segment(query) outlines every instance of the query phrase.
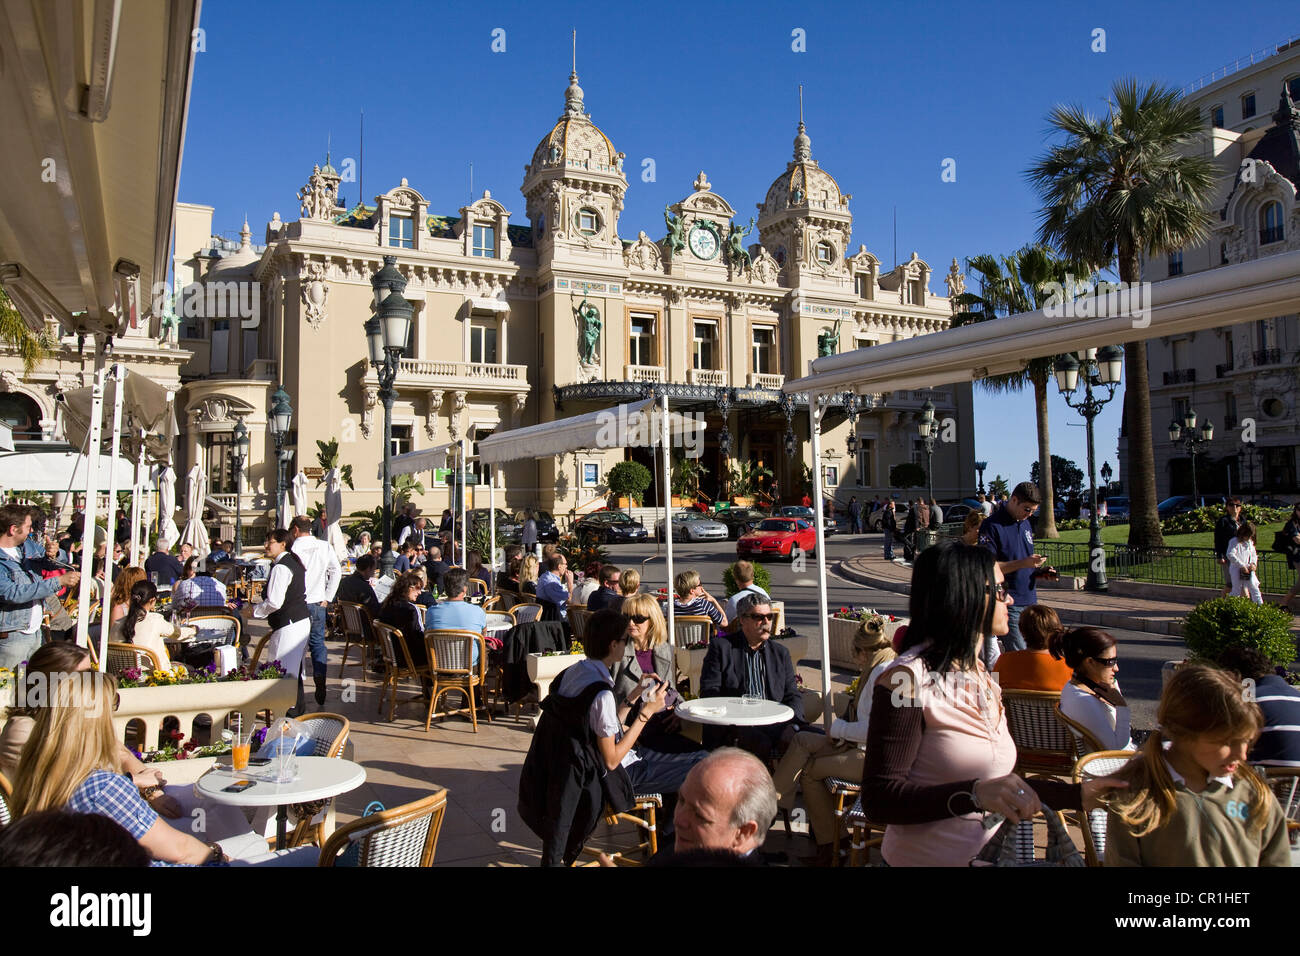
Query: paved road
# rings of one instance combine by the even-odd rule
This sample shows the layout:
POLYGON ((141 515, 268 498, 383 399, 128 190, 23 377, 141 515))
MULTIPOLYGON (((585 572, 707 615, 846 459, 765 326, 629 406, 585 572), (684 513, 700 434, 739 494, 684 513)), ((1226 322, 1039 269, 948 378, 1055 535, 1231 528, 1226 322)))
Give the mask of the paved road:
MULTIPOLYGON (((1180 638, 1123 630, 1110 631, 1119 642, 1120 684, 1131 706, 1134 728, 1153 728, 1155 708, 1160 693, 1162 662, 1186 656, 1180 638)), ((827 584, 828 606, 833 610, 842 606, 869 606, 886 613, 907 614, 908 596, 867 587, 840 578, 832 571, 837 560, 881 547, 881 535, 871 535, 833 536, 827 542, 827 584)), ((816 559, 808 559, 806 569, 796 570, 786 561, 765 564, 772 577, 772 596, 785 601, 787 624, 804 633, 817 633, 819 619, 816 559)), ((722 583, 724 569, 736 559, 734 542, 677 543, 674 549, 674 570, 697 569, 704 584, 720 601, 726 596, 722 583)), ((644 587, 667 586, 664 544, 645 543, 607 546, 611 559, 622 568, 640 568, 644 587)))

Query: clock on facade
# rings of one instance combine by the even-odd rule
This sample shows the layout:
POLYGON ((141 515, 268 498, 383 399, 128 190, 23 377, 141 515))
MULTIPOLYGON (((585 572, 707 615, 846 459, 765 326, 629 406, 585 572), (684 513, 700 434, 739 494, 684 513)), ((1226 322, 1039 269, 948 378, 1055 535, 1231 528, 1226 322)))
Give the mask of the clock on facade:
POLYGON ((700 259, 707 260, 714 258, 719 250, 720 244, 717 234, 709 227, 698 223, 689 234, 689 245, 692 252, 700 259))

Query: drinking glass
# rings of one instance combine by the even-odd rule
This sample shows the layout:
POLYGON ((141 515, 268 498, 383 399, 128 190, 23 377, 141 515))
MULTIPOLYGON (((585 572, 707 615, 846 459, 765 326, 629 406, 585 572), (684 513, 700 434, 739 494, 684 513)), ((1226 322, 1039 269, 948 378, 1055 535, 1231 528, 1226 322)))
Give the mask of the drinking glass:
POLYGON ((246 770, 250 758, 251 740, 250 734, 245 733, 242 724, 242 714, 232 714, 232 749, 231 753, 232 769, 236 772, 246 770))
POLYGON ((740 701, 743 706, 755 706, 763 702, 765 698, 755 695, 746 694, 741 697, 740 701))

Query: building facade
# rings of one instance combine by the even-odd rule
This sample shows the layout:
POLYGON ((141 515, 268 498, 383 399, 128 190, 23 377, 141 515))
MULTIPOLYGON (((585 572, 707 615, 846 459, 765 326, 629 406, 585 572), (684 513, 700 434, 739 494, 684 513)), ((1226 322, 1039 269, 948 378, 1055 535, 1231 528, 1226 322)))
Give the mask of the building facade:
MULTIPOLYGON (((177 219, 176 283, 243 298, 259 315, 182 317, 182 345, 194 354, 185 370, 183 467, 201 460, 210 475, 222 476, 233 423, 244 420, 254 441, 243 510, 264 511, 273 505, 276 464, 266 425, 269 394, 282 384, 293 404, 299 467, 315 465, 315 440, 339 439, 343 462, 353 464, 357 483, 344 511, 378 504, 383 412, 362 329, 374 302, 370 279, 390 254, 408 282, 404 295, 415 305, 410 338, 396 378, 392 451, 399 453, 574 415, 667 392, 672 409, 706 417, 701 496, 712 500, 728 494, 727 471, 747 461, 770 470, 781 500, 798 499, 810 454, 807 398, 784 398, 779 387, 816 357, 948 328, 949 297, 931 293, 931 267, 916 255, 889 272, 863 246, 852 254, 850 198, 812 156, 811 140, 800 121, 792 157, 751 216, 742 216, 701 171, 684 198, 664 209, 664 224, 629 230, 620 221, 628 185, 621 153, 588 114, 575 72, 565 92, 563 111, 537 145, 524 171, 522 217, 489 191, 451 216, 432 213, 428 199, 405 179, 370 203, 338 206, 339 173, 327 161, 310 173, 296 222, 272 217, 259 250, 247 226, 238 248, 213 249, 210 207, 180 204, 177 219)), ((890 468, 903 460, 924 462, 915 427, 927 399, 950 427, 933 454, 937 496, 960 496, 974 488, 972 407, 969 383, 942 389, 859 397, 857 409, 835 399, 822 417, 823 489, 840 502, 890 492, 890 468), (850 429, 859 447, 848 453, 850 429)), ((506 464, 497 473, 499 507, 539 507, 561 515, 594 507, 605 498, 607 470, 625 458, 651 463, 649 450, 616 448, 506 464)), ((450 503, 449 489, 424 477, 423 510, 439 511, 450 503)), ((946 279, 950 296, 964 282, 954 260, 946 279)), ((481 485, 470 506, 488 504, 481 485)), ((664 490, 652 488, 646 504, 658 503, 664 490)), ((208 309, 214 296, 194 296, 208 309)))
MULTIPOLYGON (((1293 313, 1261 321, 1148 341, 1148 355, 1158 496, 1192 493, 1192 460, 1183 444, 1169 441, 1167 423, 1182 419, 1189 409, 1215 426, 1211 443, 1197 454, 1197 487, 1201 493, 1294 497, 1300 490, 1300 317, 1293 313)), ((1187 94, 1206 117, 1206 133, 1195 147, 1216 162, 1221 176, 1211 204, 1215 220, 1208 242, 1144 262, 1143 278, 1155 282, 1300 248, 1300 108, 1300 41, 1276 47, 1276 53, 1187 94)), ((1120 437, 1121 474, 1126 473, 1127 443, 1120 437)))

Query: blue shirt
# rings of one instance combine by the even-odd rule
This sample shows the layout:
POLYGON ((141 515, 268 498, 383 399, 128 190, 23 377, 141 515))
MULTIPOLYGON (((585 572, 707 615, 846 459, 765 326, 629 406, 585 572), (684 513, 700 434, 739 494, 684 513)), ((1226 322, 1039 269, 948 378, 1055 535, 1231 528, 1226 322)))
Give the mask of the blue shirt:
MULTIPOLYGON (((481 634, 486 626, 486 615, 482 608, 462 600, 456 601, 445 601, 434 604, 426 611, 425 624, 427 630, 442 629, 462 629, 481 634)), ((472 666, 477 664, 479 657, 478 642, 474 642, 472 653, 472 666)))
POLYGON ((536 586, 536 596, 541 600, 551 601, 558 606, 561 619, 567 619, 567 605, 569 598, 569 592, 567 587, 556 573, 547 570, 538 579, 536 586))
MULTIPOLYGON (((979 532, 979 544, 992 552, 999 563, 1020 560, 1034 555, 1032 524, 1027 520, 1015 521, 1003 503, 981 524, 979 532)), ((1023 607, 1038 603, 1036 593, 1032 566, 1005 574, 1006 588, 1013 598, 1016 606, 1023 607)))
POLYGON ((66 809, 79 813, 95 813, 108 817, 128 831, 135 840, 141 839, 158 820, 158 815, 141 796, 138 789, 129 776, 104 770, 94 770, 76 789, 69 800, 66 809))
POLYGON ((1290 685, 1281 676, 1265 676, 1256 682, 1255 701, 1263 712, 1264 722, 1259 738, 1251 749, 1249 758, 1251 763, 1279 767, 1300 767, 1300 690, 1290 685))

